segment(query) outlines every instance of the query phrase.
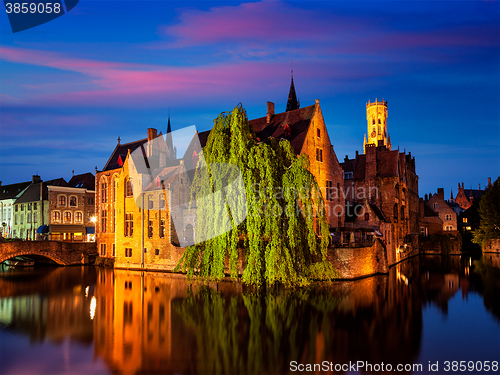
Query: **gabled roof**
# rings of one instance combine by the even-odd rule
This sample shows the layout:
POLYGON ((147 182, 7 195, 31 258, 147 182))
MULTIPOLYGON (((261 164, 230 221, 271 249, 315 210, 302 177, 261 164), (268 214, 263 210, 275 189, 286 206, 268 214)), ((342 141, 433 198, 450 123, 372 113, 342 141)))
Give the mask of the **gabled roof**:
POLYGON ((471 197, 473 197, 473 199, 477 199, 481 198, 485 191, 486 190, 468 189, 463 189, 464 193, 469 200, 470 200, 471 197))
POLYGON ((93 190, 95 189, 95 177, 92 173, 88 172, 83 174, 73 176, 68 183, 68 187, 83 188, 93 190))
POLYGON ((434 216, 439 217, 439 214, 432 209, 425 201, 424 203, 424 217, 432 217, 434 216))
MULTIPOLYGON (((267 123, 267 116, 248 121, 253 128, 258 138, 262 140, 272 137, 277 139, 284 138, 289 140, 293 149, 296 154, 300 154, 304 142, 307 134, 308 129, 315 112, 315 105, 311 105, 300 109, 273 115, 269 123, 267 123), (291 134, 287 138, 286 133, 286 125, 288 125, 291 134)), ((201 146, 205 147, 207 142, 208 136, 211 130, 198 133, 201 146)))
POLYGON ((27 181, 29 182, 25 182, 7 185, 0 185, 0 200, 9 199, 13 199, 31 184, 31 181, 27 181))
POLYGON ((110 157, 102 171, 106 171, 120 168, 124 165, 118 162, 118 160, 120 155, 127 155, 129 149, 131 153, 132 152, 142 145, 147 142, 147 139, 148 138, 124 144, 118 144, 110 157))
POLYGON ((48 199, 48 191, 47 186, 62 186, 67 187, 68 185, 62 177, 57 179, 51 180, 44 182, 40 182, 32 183, 15 202, 15 204, 24 203, 35 202, 48 199), (42 195, 40 191, 40 190, 42 190, 42 195))

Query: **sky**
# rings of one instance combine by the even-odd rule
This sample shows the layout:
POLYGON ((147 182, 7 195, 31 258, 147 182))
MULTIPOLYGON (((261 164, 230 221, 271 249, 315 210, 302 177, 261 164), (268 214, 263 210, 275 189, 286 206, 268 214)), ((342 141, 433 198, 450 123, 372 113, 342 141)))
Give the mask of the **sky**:
POLYGON ((363 151, 363 137, 366 132, 366 102, 384 98, 388 103, 388 131, 391 136, 392 146, 415 156, 420 196, 444 188, 446 197, 457 193, 457 184, 463 182, 465 187, 484 188, 488 177, 497 178, 500 172, 500 3, 496 1, 344 1, 259 1, 255 2, 169 1, 103 1, 81 0, 77 6, 65 15, 45 24, 16 33, 12 33, 3 2, 0 6, 0 178, 3 185, 30 180, 35 173, 44 180, 84 173, 103 168, 120 138, 123 143, 145 138, 149 126, 165 132, 169 113, 174 131, 194 124, 199 131, 208 130, 220 112, 229 111, 241 102, 250 119, 266 116, 266 101, 275 102, 277 112, 285 111, 292 67, 296 91, 302 106, 312 105, 318 98, 329 134, 339 161, 363 151))

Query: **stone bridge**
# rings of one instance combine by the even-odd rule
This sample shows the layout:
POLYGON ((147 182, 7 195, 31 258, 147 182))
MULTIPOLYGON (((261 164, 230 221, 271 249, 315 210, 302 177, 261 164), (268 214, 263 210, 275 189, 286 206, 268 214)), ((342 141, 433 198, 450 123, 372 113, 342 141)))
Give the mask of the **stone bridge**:
POLYGON ((0 243, 0 263, 4 262, 5 260, 19 256, 33 257, 37 258, 42 257, 47 258, 60 265, 64 266, 89 263, 89 258, 94 258, 97 254, 97 245, 95 242, 85 243, 81 243, 57 241, 13 241, 0 243))

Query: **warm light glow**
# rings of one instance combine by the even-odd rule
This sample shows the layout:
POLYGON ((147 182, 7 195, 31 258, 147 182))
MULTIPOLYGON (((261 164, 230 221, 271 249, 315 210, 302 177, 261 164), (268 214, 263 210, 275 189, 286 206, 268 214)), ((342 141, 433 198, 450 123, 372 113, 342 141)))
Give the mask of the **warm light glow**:
POLYGON ((92 216, 90 219, 91 222, 95 223, 96 221, 96 216, 92 216))
POLYGON ((85 297, 88 297, 89 287, 88 285, 85 289, 85 297))
POLYGON ((96 305, 96 298, 94 295, 91 300, 90 307, 90 316, 91 320, 93 320, 95 315, 96 305))

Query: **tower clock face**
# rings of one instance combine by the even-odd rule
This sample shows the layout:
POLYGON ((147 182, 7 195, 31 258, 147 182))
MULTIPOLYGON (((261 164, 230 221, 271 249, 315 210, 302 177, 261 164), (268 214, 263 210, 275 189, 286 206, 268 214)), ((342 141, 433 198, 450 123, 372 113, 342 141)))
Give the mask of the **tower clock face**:
POLYGON ((374 131, 372 131, 371 136, 373 139, 376 135, 376 132, 374 131))

